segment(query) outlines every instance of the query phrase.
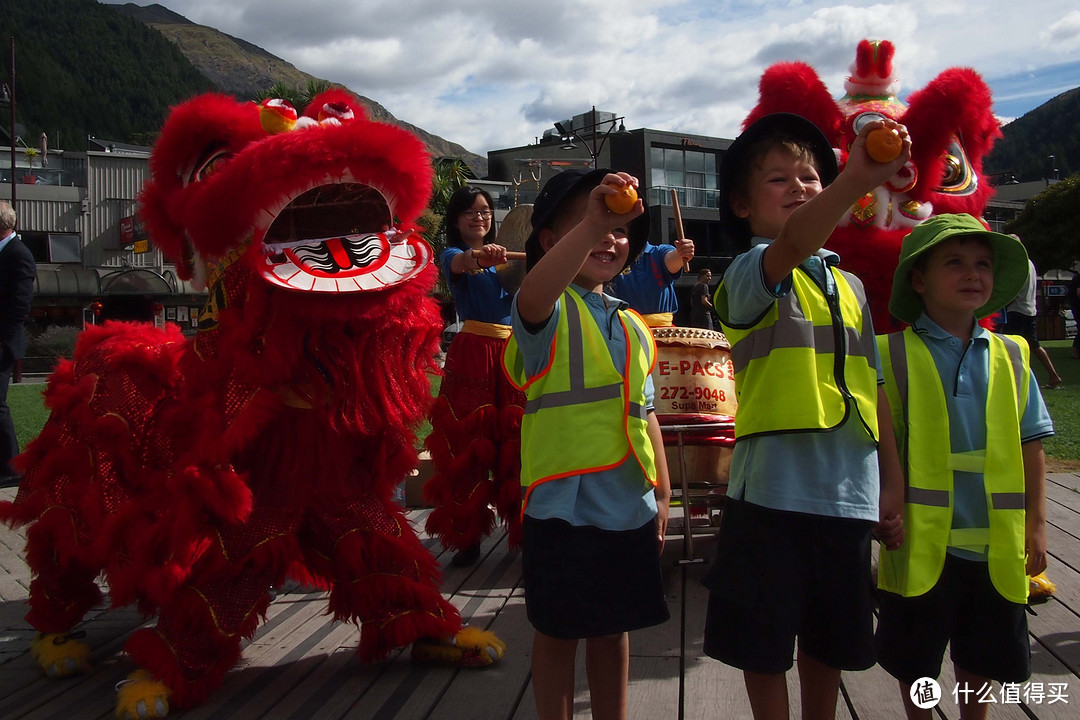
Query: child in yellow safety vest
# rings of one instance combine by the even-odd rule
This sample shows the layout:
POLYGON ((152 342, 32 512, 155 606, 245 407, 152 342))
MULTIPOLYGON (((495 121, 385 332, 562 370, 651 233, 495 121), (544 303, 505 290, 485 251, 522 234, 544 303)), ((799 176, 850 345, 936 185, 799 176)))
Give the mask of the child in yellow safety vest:
POLYGON ((667 621, 660 558, 667 523, 670 488, 659 424, 652 409, 651 371, 657 351, 646 322, 623 302, 603 293, 604 285, 633 261, 648 237, 648 217, 640 200, 625 214, 609 211, 604 198, 637 179, 604 169, 587 172, 568 169, 550 178, 537 198, 532 217, 533 231, 526 244, 528 270, 512 307, 512 331, 504 355, 504 368, 510 380, 527 394, 521 432, 521 481, 523 488, 523 577, 527 614, 535 629, 532 660, 532 682, 539 719, 571 718, 574 714, 575 656, 579 639, 584 639, 593 717, 626 718, 629 656, 628 632, 667 621))
POLYGON ((1045 508, 1045 461, 1041 439, 1054 432, 1031 367, 1028 344, 1022 337, 992 334, 977 323, 1009 302, 1025 283, 1028 269, 1026 250, 1015 237, 989 231, 973 216, 945 214, 923 221, 904 238, 890 302, 890 313, 911 325, 905 331, 878 338, 896 439, 901 450, 906 479, 904 518, 906 537, 901 548, 881 551, 878 574, 880 613, 876 637, 877 660, 899 683, 907 717, 929 719, 936 700, 931 682, 938 677, 946 644, 950 644, 956 682, 952 692, 964 719, 986 718, 993 681, 1019 684, 1031 675, 1030 651, 1025 610, 1029 581, 1046 567, 1045 508))

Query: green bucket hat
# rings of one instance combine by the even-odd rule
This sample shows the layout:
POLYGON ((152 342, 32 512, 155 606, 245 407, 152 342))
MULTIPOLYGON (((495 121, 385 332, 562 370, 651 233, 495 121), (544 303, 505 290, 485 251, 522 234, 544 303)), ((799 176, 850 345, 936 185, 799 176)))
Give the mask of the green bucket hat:
POLYGON ((994 288, 988 302, 974 313, 978 319, 994 314, 1014 299, 1026 283, 1028 275, 1028 258, 1026 250, 1020 241, 1014 237, 990 231, 977 219, 968 214, 942 214, 930 218, 917 225, 902 241, 899 263, 894 274, 889 309, 892 315, 903 322, 911 323, 916 321, 924 310, 921 296, 912 289, 909 280, 911 270, 918 257, 954 236, 980 236, 989 242, 993 251, 994 288))

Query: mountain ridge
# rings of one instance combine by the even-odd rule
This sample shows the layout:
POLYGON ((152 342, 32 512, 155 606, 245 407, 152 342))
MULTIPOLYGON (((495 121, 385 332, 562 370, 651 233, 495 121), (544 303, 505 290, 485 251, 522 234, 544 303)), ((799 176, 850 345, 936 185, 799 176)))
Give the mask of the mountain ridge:
MULTIPOLYGON (((214 28, 198 24, 158 4, 143 6, 126 3, 108 6, 119 13, 135 19, 156 30, 177 47, 193 66, 223 91, 244 98, 249 98, 279 82, 302 89, 309 80, 321 80, 249 41, 229 35, 214 28)), ((341 84, 363 102, 371 119, 400 126, 416 134, 435 157, 446 156, 462 157, 479 177, 485 177, 487 169, 486 157, 476 154, 457 144, 397 118, 378 102, 341 84)))

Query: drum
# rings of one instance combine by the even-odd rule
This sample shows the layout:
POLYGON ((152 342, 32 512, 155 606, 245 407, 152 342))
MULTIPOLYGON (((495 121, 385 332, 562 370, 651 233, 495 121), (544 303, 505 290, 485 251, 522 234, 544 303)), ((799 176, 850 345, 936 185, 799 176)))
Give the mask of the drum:
POLYGON ((655 391, 655 406, 658 417, 663 424, 665 416, 729 416, 735 416, 737 403, 729 343, 723 333, 703 329, 679 327, 657 327, 651 329, 657 345, 657 361, 652 374, 655 391))
POLYGON ((695 515, 704 507, 719 505, 723 497, 729 477, 732 448, 734 444, 734 419, 737 403, 729 343, 723 333, 704 329, 677 327, 655 327, 652 331, 657 347, 657 361, 652 373, 655 394, 654 404, 663 435, 670 476, 674 491, 682 490, 681 469, 685 464, 687 493, 695 515))
MULTIPOLYGON (((524 204, 516 207, 509 212, 502 221, 498 230, 495 243, 505 247, 509 252, 516 253, 525 251, 525 243, 532 231, 531 220, 533 208, 532 204, 524 204)), ((512 260, 504 264, 496 267, 499 283, 506 292, 513 294, 518 290, 526 272, 526 264, 524 260, 512 260)))

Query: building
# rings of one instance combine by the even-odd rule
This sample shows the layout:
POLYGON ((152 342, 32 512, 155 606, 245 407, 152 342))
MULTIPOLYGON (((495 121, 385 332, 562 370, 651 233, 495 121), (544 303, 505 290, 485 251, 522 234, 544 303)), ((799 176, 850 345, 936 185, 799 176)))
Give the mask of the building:
POLYGON ((671 191, 677 194, 685 235, 696 241, 696 256, 691 265, 692 273, 685 273, 676 286, 684 297, 696 281, 696 271, 707 266, 719 275, 742 248, 733 247, 719 232, 719 159, 733 140, 648 129, 627 130, 615 113, 593 110, 557 124, 531 145, 488 152, 489 179, 511 183, 510 200, 513 205, 533 202, 542 186, 551 175, 567 168, 613 167, 639 177, 650 216, 652 243, 669 243, 677 237, 671 191))
POLYGON ((177 322, 185 332, 194 332, 205 297, 176 276, 176 271, 142 233, 136 212, 137 197, 148 174, 149 148, 97 141, 91 137, 88 151, 78 152, 16 147, 14 169, 10 160, 10 148, 0 148, 0 198, 9 199, 15 194, 20 236, 34 254, 38 267, 30 332, 31 337, 54 325, 82 327, 111 319, 177 322))

